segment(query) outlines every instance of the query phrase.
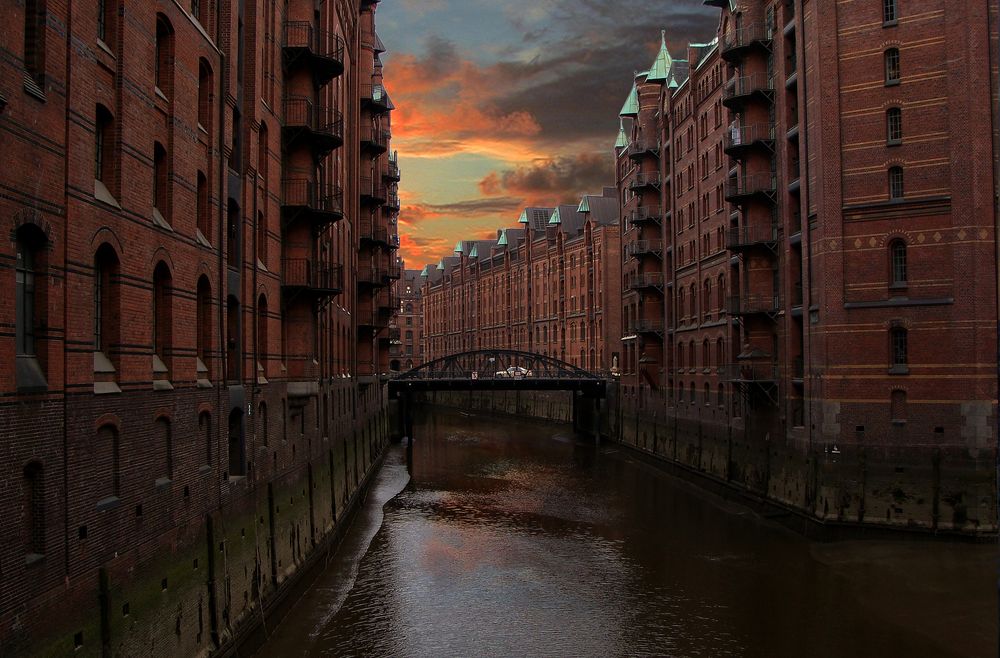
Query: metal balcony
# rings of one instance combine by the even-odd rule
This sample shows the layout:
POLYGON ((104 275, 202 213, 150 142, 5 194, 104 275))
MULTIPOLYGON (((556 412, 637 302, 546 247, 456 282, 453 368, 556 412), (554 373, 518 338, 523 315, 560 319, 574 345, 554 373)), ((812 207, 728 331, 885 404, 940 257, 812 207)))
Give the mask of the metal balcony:
POLYGON ((761 73, 755 73, 750 75, 732 78, 727 82, 722 101, 726 107, 738 111, 748 103, 758 99, 768 102, 773 102, 773 79, 761 73))
POLYGON ((343 218, 342 192, 338 187, 305 179, 283 179, 282 184, 282 216, 285 226, 297 220, 308 220, 315 231, 320 232, 330 224, 343 218))
POLYGON ((728 229, 727 233, 726 248, 731 251, 739 251, 762 246, 774 249, 778 241, 778 228, 775 224, 770 226, 747 226, 728 229))
POLYGON ((397 263, 390 264, 388 271, 388 278, 392 280, 399 280, 402 275, 401 265, 397 262, 397 263))
POLYGON ((665 326, 663 320, 651 319, 638 319, 635 323, 632 329, 632 333, 640 335, 652 335, 663 336, 665 326))
POLYGON ((756 198, 763 198, 773 202, 776 198, 777 180, 775 175, 770 173, 748 174, 729 180, 726 185, 726 201, 734 203, 744 203, 756 198))
POLYGON ((339 294, 342 290, 342 266, 316 262, 310 259, 301 258, 297 259, 282 259, 282 287, 289 299, 294 298, 302 294, 306 294, 314 298, 327 298, 339 294))
POLYGON ((400 210, 400 203, 398 193, 394 191, 387 192, 385 203, 385 208, 390 211, 397 212, 400 210))
POLYGON ((662 291, 664 284, 663 272, 646 272, 632 275, 629 279, 628 287, 632 290, 646 290, 653 289, 662 291))
POLYGON ((738 158, 756 149, 764 149, 771 152, 774 150, 775 130, 773 123, 759 123, 729 129, 725 136, 725 152, 732 157, 738 158))
POLYGON ((370 126, 363 126, 360 131, 360 143, 361 151, 376 155, 384 153, 388 150, 389 136, 389 132, 385 130, 368 125, 370 126))
POLYGON ((309 98, 298 96, 290 96, 283 99, 283 115, 282 135, 285 147, 288 151, 300 145, 309 146, 317 157, 321 157, 343 144, 343 119, 339 112, 316 104, 309 98))
POLYGON ((637 240, 626 245, 626 256, 636 258, 647 256, 662 257, 663 247, 661 240, 637 240))
POLYGON ((732 296, 727 299, 727 312, 733 316, 748 316, 761 315, 774 316, 779 313, 781 306, 781 298, 777 295, 746 295, 742 296, 732 296))
POLYGON ((629 188, 633 190, 643 189, 648 187, 658 189, 661 185, 661 177, 659 172, 641 172, 635 174, 629 182, 629 188))
POLYGON ((322 85, 343 73, 345 44, 343 39, 338 35, 315 27, 309 21, 285 21, 283 25, 283 59, 286 70, 290 71, 299 66, 305 66, 312 70, 318 83, 322 85))
POLYGON ((731 364, 725 367, 723 374, 727 380, 736 383, 752 383, 768 385, 776 384, 780 379, 779 367, 775 364, 748 362, 740 362, 742 363, 731 364))
POLYGON ((360 99, 362 108, 371 110, 373 113, 380 114, 389 110, 389 98, 383 85, 378 83, 360 85, 360 99))
POLYGON ((656 140, 638 140, 629 144, 628 149, 628 156, 633 160, 639 160, 648 155, 655 157, 659 157, 660 149, 660 143, 656 140))
POLYGON ((375 185, 373 179, 365 178, 360 179, 360 201, 362 206, 377 206, 384 205, 387 199, 388 194, 385 186, 381 185, 375 185))
POLYGON ((386 227, 366 219, 360 222, 358 226, 358 234, 362 243, 372 243, 390 246, 388 231, 386 227))
POLYGON ((766 51, 770 49, 773 36, 773 30, 762 23, 756 23, 738 29, 730 30, 723 38, 721 56, 725 61, 733 63, 739 62, 748 52, 754 49, 760 49, 766 51))
POLYGON ((661 206, 657 205, 642 206, 631 212, 628 219, 634 225, 639 225, 649 223, 660 225, 662 220, 662 213, 661 206))
POLYGON ((401 179, 400 170, 397 162, 390 158, 386 168, 383 172, 383 177, 386 181, 393 182, 399 182, 401 179))
POLYGON ((358 267, 356 281, 359 286, 382 287, 384 284, 385 274, 381 268, 368 265, 363 265, 358 267))

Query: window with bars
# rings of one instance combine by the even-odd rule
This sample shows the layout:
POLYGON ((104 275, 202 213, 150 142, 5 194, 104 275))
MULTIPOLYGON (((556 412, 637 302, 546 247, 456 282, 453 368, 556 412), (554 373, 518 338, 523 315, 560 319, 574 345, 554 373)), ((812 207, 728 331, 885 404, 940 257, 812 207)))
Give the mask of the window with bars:
POLYGON ((907 249, 905 243, 901 240, 895 240, 890 246, 891 278, 891 284, 894 286, 905 286, 907 282, 907 249))
POLYGON ((883 0, 883 24, 895 24, 898 20, 898 4, 897 0, 883 0))
POLYGON ((888 172, 889 194, 890 200, 904 199, 904 185, 903 168, 898 167, 891 167, 888 172))
POLYGON ((890 366, 895 370, 905 370, 908 366, 908 333, 905 328, 895 327, 890 331, 890 366))
POLYGON ((893 107, 886 110, 887 142, 888 145, 897 145, 902 143, 903 134, 901 109, 897 107, 893 107))
POLYGON ((890 85, 899 84, 901 73, 900 70, 900 52, 898 48, 890 48, 884 52, 885 70, 885 84, 890 85))

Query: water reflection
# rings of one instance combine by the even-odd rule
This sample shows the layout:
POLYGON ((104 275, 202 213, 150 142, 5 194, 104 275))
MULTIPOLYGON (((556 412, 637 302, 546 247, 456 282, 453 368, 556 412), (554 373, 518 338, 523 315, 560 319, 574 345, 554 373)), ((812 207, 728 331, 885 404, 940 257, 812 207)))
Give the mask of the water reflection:
MULTIPOLYGON (((412 480, 384 508, 384 521, 358 564, 368 539, 354 541, 354 557, 339 557, 265 647, 264 655, 533 656, 939 656, 996 655, 996 608, 991 547, 922 542, 816 544, 775 526, 738 507, 724 504, 636 459, 628 451, 575 438, 557 426, 439 412, 417 423, 412 480), (338 582, 347 596, 331 596, 338 582)), ((396 450, 371 497, 387 499, 406 482, 399 470, 402 452, 396 450)), ((351 532, 371 538, 381 518, 368 515, 351 532)))

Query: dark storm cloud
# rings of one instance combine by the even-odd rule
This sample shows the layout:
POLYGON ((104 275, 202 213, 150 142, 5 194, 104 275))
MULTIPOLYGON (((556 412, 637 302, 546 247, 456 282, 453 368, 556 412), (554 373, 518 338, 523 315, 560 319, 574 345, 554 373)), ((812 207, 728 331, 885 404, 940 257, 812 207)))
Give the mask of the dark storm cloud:
POLYGON ((600 192, 603 186, 613 184, 613 165, 610 154, 595 153, 556 158, 552 160, 539 161, 500 172, 491 173, 480 182, 480 189, 485 194, 495 194, 503 192, 525 198, 532 202, 542 202, 550 204, 578 200, 583 193, 600 192))
POLYGON ((462 200, 443 204, 414 204, 406 208, 407 214, 421 216, 462 216, 478 216, 501 213, 507 213, 519 209, 523 199, 506 196, 504 197, 492 197, 477 199, 462 200))
MULTIPOLYGON (((560 26, 560 39, 547 39, 539 57, 528 64, 501 63, 500 67, 513 79, 522 81, 495 100, 499 113, 527 112, 539 123, 543 140, 556 142, 608 135, 613 132, 613 123, 631 85, 635 71, 647 68, 654 59, 661 29, 665 29, 669 49, 675 58, 685 59, 687 43, 709 41, 714 38, 719 16, 718 10, 702 6, 701 0, 675 0, 671 3, 648 0, 627 0, 623 2, 561 0, 557 3, 552 24, 560 26)), ((528 33, 528 40, 536 36, 528 33)))

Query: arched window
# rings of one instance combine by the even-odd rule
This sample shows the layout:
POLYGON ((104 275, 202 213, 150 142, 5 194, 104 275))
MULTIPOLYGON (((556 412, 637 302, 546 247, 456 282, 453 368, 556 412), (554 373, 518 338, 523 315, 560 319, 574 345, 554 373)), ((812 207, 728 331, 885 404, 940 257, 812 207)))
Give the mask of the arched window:
POLYGON ((696 384, 692 381, 689 388, 690 394, 690 401, 691 405, 695 405, 697 402, 696 384))
POLYGON ((212 240, 211 221, 211 215, 209 201, 209 194, 207 178, 204 172, 199 170, 197 173, 197 196, 196 219, 196 226, 201 238, 210 244, 212 240))
POLYGON ((697 304, 696 293, 697 295, 695 283, 692 283, 689 290, 690 294, 690 309, 689 314, 696 322, 698 319, 697 304))
POLYGON ((684 349, 682 345, 678 347, 677 354, 677 369, 682 371, 685 367, 684 349))
POLYGON ((904 199, 904 180, 902 167, 895 166, 888 169, 888 176, 889 196, 890 200, 904 199))
POLYGON ((888 85, 898 84, 900 81, 900 52, 898 48, 890 48, 884 52, 885 76, 885 84, 888 85))
POLYGON ((897 107, 891 107, 886 112, 886 127, 887 133, 886 135, 887 145, 898 145, 902 143, 903 136, 902 117, 901 109, 897 107))
POLYGON ((157 89, 168 98, 172 98, 173 86, 173 64, 174 54, 173 31, 169 22, 165 16, 157 13, 156 22, 156 36, 154 56, 154 82, 157 89))
POLYGON ((94 160, 94 172, 95 180, 101 183, 111 196, 111 190, 115 189, 114 180, 114 146, 113 115, 105 106, 97 104, 95 115, 94 160))
POLYGON ((724 309, 726 290, 725 285, 726 281, 724 272, 718 276, 718 281, 717 285, 718 287, 719 307, 720 311, 724 309))
POLYGON ((579 335, 580 340, 586 340, 587 333, 586 328, 586 324, 581 322, 580 327, 580 337, 579 335))
POLYGON ((708 369, 711 365, 710 345, 709 340, 705 338, 702 345, 702 364, 703 368, 708 369))
POLYGON ((229 417, 228 436, 228 474, 231 477, 242 476, 246 475, 245 466, 245 447, 243 421, 243 414, 241 409, 233 409, 230 413, 229 417))
MULTIPOLYGON (((697 368, 696 349, 694 341, 690 341, 688 346, 689 368, 693 370, 693 369, 697 368)), ((692 388, 695 386, 692 382, 692 388)))
MULTIPOLYGON (((32 225, 26 225, 19 228, 16 235, 16 284, 15 288, 16 322, 16 352, 18 356, 32 356, 36 355, 35 329, 39 322, 43 310, 38 302, 40 297, 36 279, 38 271, 37 257, 42 254, 45 240, 41 230, 32 225)), ((44 276, 38 278, 44 281, 44 276)))
POLYGON ((718 338, 716 341, 716 363, 717 367, 722 368, 725 364, 725 359, 724 342, 723 338, 718 338))
POLYGON ((119 273, 119 261, 114 249, 106 242, 97 251, 94 263, 94 308, 93 312, 94 332, 94 350, 100 353, 113 364, 117 362, 117 347, 120 342, 119 337, 120 316, 118 279, 119 273))
POLYGON ((213 462, 213 451, 214 439, 212 431, 212 426, 211 415, 208 411, 204 411, 199 414, 198 423, 199 433, 202 438, 205 454, 205 464, 210 466, 213 462))
POLYGON ((891 242, 889 250, 890 260, 890 278, 891 286, 896 287, 901 287, 907 285, 907 248, 904 240, 895 240, 891 242))
POLYGON ((891 393, 891 419, 893 423, 904 423, 907 417, 907 395, 905 391, 901 390, 893 390, 891 393))
POLYGON ((268 350, 268 303, 265 295, 261 294, 258 299, 257 312, 257 366, 258 374, 266 378, 267 372, 268 350))
POLYGON ((703 402, 705 406, 711 406, 711 393, 710 384, 706 382, 703 386, 703 392, 704 402, 703 402))
POLYGON ((703 287, 703 294, 702 305, 706 312, 708 312, 713 308, 711 300, 711 296, 712 288, 710 279, 705 279, 703 287))
POLYGON ((169 224, 169 185, 168 174, 167 153, 163 145, 158 142, 154 142, 153 157, 152 201, 154 214, 154 218, 169 224))
POLYGON ((158 444, 157 448, 161 451, 160 455, 162 460, 163 475, 161 479, 171 480, 173 478, 174 460, 171 422, 165 417, 156 418, 155 425, 155 434, 158 444))
POLYGON ((213 110, 212 112, 213 97, 213 73, 211 67, 205 58, 200 58, 199 63, 198 111, 198 125, 206 134, 211 135, 213 110))
POLYGON ((685 290, 682 288, 678 290, 677 299, 677 311, 679 316, 683 319, 687 307, 685 305, 685 290))
POLYGON ((154 362, 154 379, 169 379, 169 368, 172 355, 172 276, 166 263, 160 261, 154 269, 152 303, 152 318, 154 362))
POLYGON ((108 497, 120 498, 121 492, 120 445, 118 430, 112 425, 104 425, 99 429, 97 434, 96 457, 100 471, 106 475, 107 480, 102 482, 106 487, 102 492, 108 497))
POLYGON ((908 334, 906 329, 901 327, 894 327, 890 332, 890 365, 892 370, 898 372, 906 372, 908 369, 908 334))
POLYGON ((719 382, 717 390, 717 404, 720 408, 724 408, 724 384, 720 383, 719 382))
POLYGON ((22 492, 22 538, 25 553, 30 557, 45 555, 45 499, 44 472, 41 463, 34 461, 25 466, 23 471, 22 492))

